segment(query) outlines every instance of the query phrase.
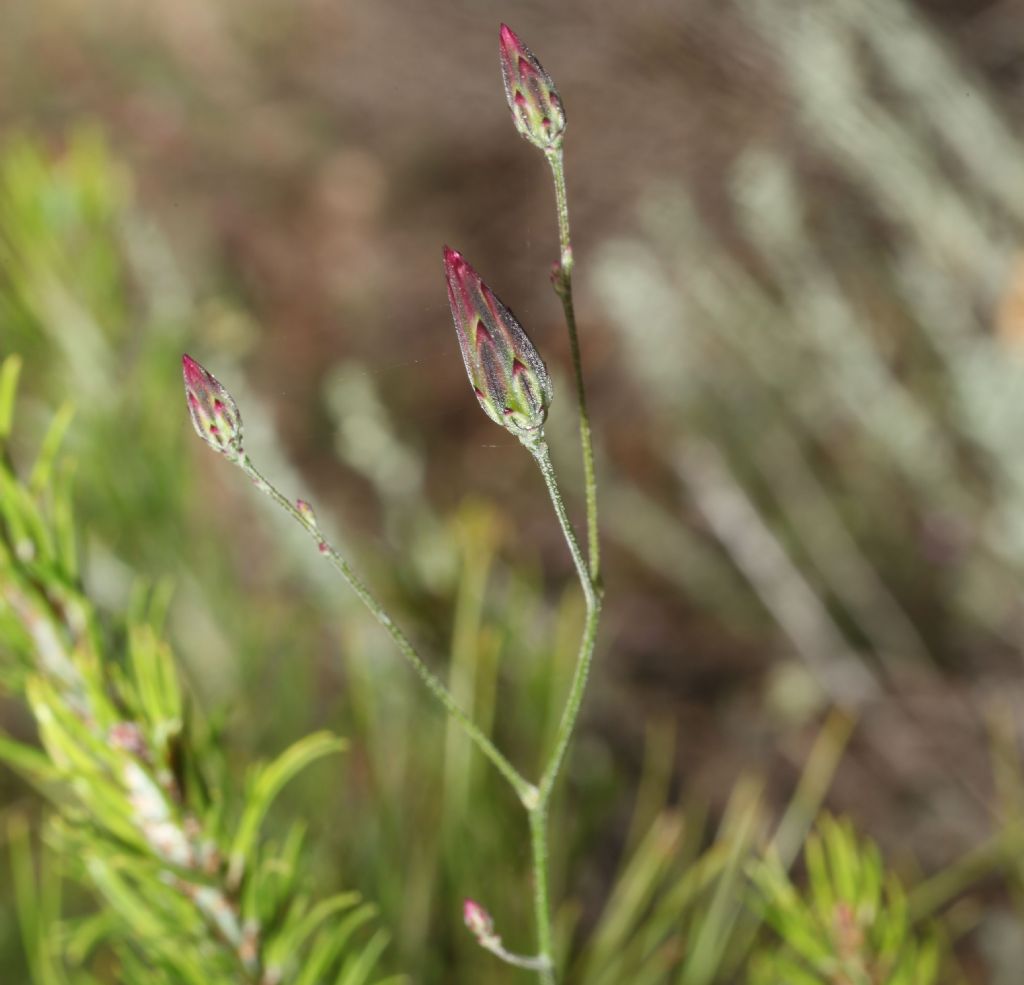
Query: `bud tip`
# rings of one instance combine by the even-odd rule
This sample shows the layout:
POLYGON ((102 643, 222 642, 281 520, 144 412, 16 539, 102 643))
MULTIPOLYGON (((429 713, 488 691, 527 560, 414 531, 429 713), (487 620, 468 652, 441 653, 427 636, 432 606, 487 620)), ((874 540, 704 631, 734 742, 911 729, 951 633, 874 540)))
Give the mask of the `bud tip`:
POLYGON ((182 357, 183 374, 187 385, 193 386, 201 381, 203 372, 201 366, 189 355, 186 352, 182 357))

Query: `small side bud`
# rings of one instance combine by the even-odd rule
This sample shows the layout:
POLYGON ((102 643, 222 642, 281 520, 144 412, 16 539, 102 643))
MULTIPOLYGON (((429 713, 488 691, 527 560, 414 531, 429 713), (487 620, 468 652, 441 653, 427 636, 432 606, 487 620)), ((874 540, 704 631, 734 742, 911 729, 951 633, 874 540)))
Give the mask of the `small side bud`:
POLYGON ((465 925, 480 943, 491 942, 496 939, 492 917, 481 905, 470 899, 465 899, 463 909, 463 916, 465 925))
POLYGON ((302 499, 296 499, 295 503, 296 509, 311 530, 318 531, 318 525, 314 510, 308 502, 302 499))
POLYGON ((512 312, 500 301, 459 253, 445 246, 444 262, 450 305, 466 370, 481 407, 490 418, 526 443, 539 438, 552 397, 550 381, 543 361, 512 312))
POLYGON ((556 150, 561 144, 566 124, 566 119, 561 100, 553 81, 532 52, 507 25, 502 24, 500 30, 500 56, 505 92, 516 128, 525 139, 544 151, 556 150))
POLYGON ((191 419, 196 432, 210 447, 234 461, 240 459, 242 452, 242 422, 236 403, 220 382, 186 353, 182 359, 186 398, 191 419))

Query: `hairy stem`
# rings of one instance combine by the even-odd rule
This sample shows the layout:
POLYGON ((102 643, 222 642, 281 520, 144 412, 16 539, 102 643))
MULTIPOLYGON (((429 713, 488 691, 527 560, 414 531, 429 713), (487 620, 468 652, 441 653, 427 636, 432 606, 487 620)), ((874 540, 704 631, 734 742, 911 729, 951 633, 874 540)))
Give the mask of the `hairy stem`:
POLYGON ((550 909, 548 881, 547 834, 547 812, 545 804, 539 803, 529 811, 529 819, 534 872, 534 903, 540 963, 536 969, 543 985, 555 985, 552 957, 553 951, 553 939, 550 909))
POLYGON ((548 979, 544 977, 546 973, 550 973, 550 960, 545 956, 527 956, 516 954, 507 950, 501 945, 500 940, 481 940, 479 944, 506 963, 524 969, 538 972, 547 985, 548 979))
POLYGON ((587 408, 581 356, 573 301, 572 276, 574 263, 571 239, 563 151, 561 145, 545 153, 551 168, 554 182, 560 245, 560 262, 553 278, 555 290, 561 300, 569 336, 577 393, 580 435, 583 464, 587 520, 587 533, 590 575, 594 584, 600 584, 600 553, 595 472, 590 420, 587 408))
POLYGON ((519 772, 472 720, 457 702, 444 684, 425 664, 408 639, 337 550, 325 539, 311 516, 301 511, 286 497, 262 476, 247 457, 243 456, 238 463, 258 488, 303 526, 316 543, 320 553, 328 558, 376 620, 389 634, 403 656, 433 695, 468 737, 493 764, 515 790, 521 801, 528 806, 536 802, 537 790, 519 772))
MULTIPOLYGON (((584 627, 570 690, 556 734, 555 744, 538 786, 537 802, 530 810, 530 824, 535 886, 535 912, 538 930, 538 944, 542 956, 552 954, 552 937, 547 869, 548 856, 547 837, 547 807, 569 745, 580 711, 592 660, 601 608, 601 594, 581 549, 564 504, 546 442, 542 439, 527 446, 537 462, 546 484, 567 545, 577 571, 586 604, 584 627)), ((541 972, 541 981, 546 985, 554 985, 553 972, 549 966, 547 973, 541 972)))
POLYGON ((578 716, 590 670, 601 609, 601 592, 588 568, 562 498, 546 442, 542 440, 531 447, 545 481, 568 547, 576 568, 586 604, 586 612, 582 636, 570 690, 556 734, 555 745, 538 787, 540 804, 547 803, 563 762, 578 716))

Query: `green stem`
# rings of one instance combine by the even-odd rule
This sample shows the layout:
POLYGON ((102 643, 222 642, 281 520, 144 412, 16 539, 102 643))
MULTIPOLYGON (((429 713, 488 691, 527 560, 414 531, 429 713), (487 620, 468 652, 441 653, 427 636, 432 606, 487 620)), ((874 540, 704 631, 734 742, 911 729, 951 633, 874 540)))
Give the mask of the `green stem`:
POLYGON ((595 585, 600 585, 600 553, 595 472, 590 420, 587 408, 580 349, 573 302, 572 277, 574 263, 571 239, 563 151, 561 145, 545 154, 551 168, 554 181, 560 245, 560 262, 553 281, 556 292, 561 300, 569 336, 577 393, 580 435, 583 463, 586 504, 590 577, 595 585))
MULTIPOLYGON (((535 887, 535 910, 538 932, 538 945, 542 957, 552 955, 552 936, 548 880, 547 807, 577 721, 591 665, 601 607, 601 593, 592 576, 567 513, 554 470, 547 444, 543 438, 528 447, 535 458, 546 483, 557 517, 578 574, 586 605, 585 624, 570 690, 557 731, 554 748, 540 780, 536 804, 529 810, 535 887)), ((539 974, 543 985, 555 985, 554 973, 550 965, 539 974)))
POLYGON ((320 553, 329 559, 361 601, 392 638, 402 655, 445 710, 459 725, 468 737, 501 773, 528 807, 536 802, 537 790, 519 772, 472 720, 456 701, 442 681, 427 667, 410 642, 336 549, 324 538, 311 514, 302 512, 259 473, 246 455, 237 462, 256 486, 303 526, 317 544, 320 553))
POLYGON ((541 803, 529 811, 529 820, 534 872, 534 905, 537 930, 539 957, 541 964, 537 969, 540 980, 544 985, 555 985, 555 980, 552 961, 553 947, 553 938, 550 911, 548 879, 547 836, 547 812, 545 804, 541 803))
POLYGON ((551 971, 550 962, 545 956, 535 956, 519 955, 509 951, 502 946, 499 939, 479 940, 481 946, 506 963, 519 968, 538 972, 543 976, 551 971))
POLYGON ((591 576, 562 499, 546 442, 542 440, 530 448, 541 470, 568 547, 576 568, 586 604, 584 628, 568 698, 557 730, 554 749, 538 785, 539 800, 542 805, 547 803, 563 762, 577 720, 590 670, 601 608, 601 593, 591 576))

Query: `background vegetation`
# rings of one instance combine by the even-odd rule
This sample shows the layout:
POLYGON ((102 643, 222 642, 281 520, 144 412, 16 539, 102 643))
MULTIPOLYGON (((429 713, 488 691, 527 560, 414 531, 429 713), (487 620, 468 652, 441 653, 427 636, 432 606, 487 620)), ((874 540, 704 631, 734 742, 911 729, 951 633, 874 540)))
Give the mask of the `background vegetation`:
MULTIPOLYGON (((557 246, 545 165, 513 133, 499 86, 497 22, 508 19, 554 74, 567 107, 568 180, 575 221, 577 305, 600 455, 607 601, 593 687, 553 819, 557 920, 567 975, 577 982, 1016 982, 1023 959, 1020 733, 1024 564, 1024 273, 1019 248, 1024 217, 1024 23, 1011 2, 910 3, 905 0, 653 0, 644 3, 476 4, 46 0, 5 9, 0 49, 0 352, 23 360, 3 512, 40 509, 44 530, 59 488, 73 497, 82 598, 95 610, 97 652, 119 660, 130 625, 154 623, 173 651, 173 677, 202 726, 193 741, 238 806, 246 802, 245 772, 322 729, 347 739, 347 749, 295 777, 270 810, 260 834, 277 851, 296 819, 307 825, 300 892, 315 900, 354 890, 380 911, 353 938, 362 950, 389 935, 377 972, 426 983, 524 980, 480 950, 459 923, 463 895, 485 903, 509 947, 526 950, 531 938, 527 844, 508 791, 433 709, 377 627, 291 528, 192 436, 181 393, 179 357, 186 348, 217 373, 242 406, 251 454, 282 489, 305 497, 461 697, 520 764, 535 765, 551 737, 573 659, 582 605, 533 464, 472 405, 446 309, 439 246, 460 247, 526 326, 555 376, 552 441, 566 487, 577 481, 568 351, 547 272, 557 246), (40 441, 67 402, 75 408, 51 470, 30 478, 40 441), (167 598, 165 621, 138 599, 167 598)), ((133 981, 108 902, 76 867, 54 813, 20 771, 0 770, 0 967, 5 981, 133 981)), ((18 668, 34 651, 14 629, 8 597, 0 639, 2 733, 33 747, 39 736, 18 668)), ((6 578, 25 560, 7 552, 6 578)))

